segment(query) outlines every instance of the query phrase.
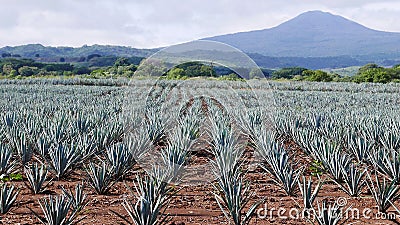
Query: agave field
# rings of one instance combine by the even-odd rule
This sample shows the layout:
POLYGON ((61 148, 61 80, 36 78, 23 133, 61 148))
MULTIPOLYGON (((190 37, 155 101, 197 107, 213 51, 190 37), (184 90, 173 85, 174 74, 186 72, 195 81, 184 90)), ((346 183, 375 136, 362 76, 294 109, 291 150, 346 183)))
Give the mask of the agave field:
POLYGON ((182 81, 148 79, 80 80, 33 79, 29 80, 0 80, 0 224, 133 224, 142 225, 165 224, 310 224, 330 225, 355 223, 362 224, 398 224, 400 212, 400 84, 313 83, 301 82, 272 82, 263 80, 237 81, 221 81, 197 79, 182 81))

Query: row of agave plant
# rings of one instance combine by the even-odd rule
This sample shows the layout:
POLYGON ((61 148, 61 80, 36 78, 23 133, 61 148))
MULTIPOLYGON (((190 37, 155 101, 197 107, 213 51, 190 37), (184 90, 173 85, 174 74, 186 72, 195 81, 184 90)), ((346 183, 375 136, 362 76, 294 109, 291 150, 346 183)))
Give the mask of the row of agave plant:
POLYGON ((244 156, 246 144, 239 141, 239 128, 235 126, 229 115, 211 102, 209 102, 210 114, 210 124, 209 131, 211 139, 212 152, 214 159, 212 162, 212 170, 217 182, 213 185, 215 190, 214 195, 217 203, 227 220, 237 225, 249 224, 249 223, 257 208, 263 201, 262 199, 254 202, 249 202, 256 197, 255 193, 250 190, 250 181, 245 179, 246 171, 245 158, 244 156))
MULTIPOLYGON (((317 165, 319 170, 326 173, 331 181, 337 184, 340 189, 351 197, 359 197, 367 186, 380 212, 385 213, 391 207, 400 212, 397 207, 393 204, 399 196, 399 184, 400 161, 399 152, 400 137, 398 131, 399 126, 398 121, 391 116, 384 115, 379 117, 360 116, 356 115, 351 118, 330 114, 318 115, 313 112, 305 116, 294 112, 282 112, 278 114, 263 117, 260 109, 256 111, 247 115, 247 120, 243 120, 244 127, 253 142, 260 161, 260 166, 273 177, 275 181, 288 196, 295 196, 299 189, 304 199, 304 206, 305 210, 314 209, 314 202, 323 183, 320 178, 314 191, 312 191, 312 180, 303 178, 302 183, 300 178, 305 168, 294 163, 283 143, 287 141, 294 141, 317 165), (262 121, 266 118, 273 121, 268 128, 262 121)), ((316 218, 318 224, 338 224, 341 218, 341 206, 336 204, 328 206, 324 200, 322 206, 318 205, 318 212, 316 218)))
MULTIPOLYGON (((115 212, 114 213, 130 224, 162 224, 169 220, 164 213, 169 200, 175 191, 172 184, 178 183, 184 173, 184 168, 190 159, 190 149, 193 143, 199 135, 199 129, 201 121, 197 111, 201 107, 195 106, 178 116, 171 127, 167 126, 166 118, 162 117, 156 105, 150 105, 144 110, 135 111, 131 116, 137 118, 141 112, 145 115, 143 119, 124 124, 118 120, 118 112, 114 114, 101 112, 89 115, 68 110, 43 118, 33 115, 25 116, 31 112, 13 113, 7 113, 3 116, 2 133, 2 139, 0 145, 0 173, 3 178, 22 171, 26 180, 25 184, 33 194, 45 193, 52 180, 62 180, 67 179, 78 170, 83 170, 86 174, 85 182, 96 194, 103 195, 109 193, 117 181, 122 181, 138 167, 138 163, 148 155, 153 156, 156 147, 161 149, 157 152, 161 160, 156 164, 149 167, 145 176, 142 172, 135 172, 134 188, 127 187, 136 197, 132 200, 126 198, 122 204, 130 218, 115 212)), ((43 224, 76 224, 83 218, 78 218, 83 207, 87 205, 86 196, 83 192, 83 186, 77 186, 75 194, 63 190, 63 194, 59 196, 50 196, 39 201, 43 215, 31 210, 43 224)), ((1 214, 7 213, 15 203, 19 192, 15 186, 4 183, 1 187, 1 214)))
MULTIPOLYGON (((121 115, 120 99, 112 94, 121 90, 111 87, 104 88, 90 87, 79 89, 61 88, 63 93, 57 95, 52 106, 45 98, 42 104, 29 108, 30 104, 42 96, 20 98, 12 110, 2 108, 1 142, 0 171, 2 176, 8 176, 18 170, 24 174, 27 187, 35 194, 44 192, 51 181, 67 179, 77 170, 85 171, 85 182, 96 194, 109 194, 117 181, 122 181, 134 171, 141 159, 148 159, 147 155, 159 154, 159 160, 147 169, 147 175, 136 171, 133 187, 127 186, 135 197, 125 199, 123 205, 129 217, 113 212, 128 223, 139 224, 162 224, 168 221, 165 210, 171 197, 177 191, 174 184, 179 183, 191 158, 191 148, 200 134, 200 124, 207 124, 198 109, 203 108, 199 101, 189 111, 181 112, 171 103, 177 100, 166 102, 171 90, 167 80, 152 92, 155 96, 153 100, 147 102, 147 108, 138 110, 129 115, 121 115), (72 93, 85 96, 95 94, 93 99, 80 98, 78 104, 66 96, 72 93), (158 107, 167 103, 169 113, 176 111, 178 115, 169 116, 158 107), (28 107, 19 110, 20 105, 28 107), (96 102, 100 97, 101 103, 96 102)), ((381 212, 388 211, 397 197, 400 172, 398 120, 391 113, 390 109, 379 111, 380 117, 368 116, 372 112, 375 116, 377 109, 357 108, 359 112, 348 115, 337 108, 327 106, 331 102, 312 97, 311 105, 293 100, 301 97, 284 98, 291 94, 284 91, 277 94, 281 111, 273 115, 263 115, 265 108, 256 109, 244 115, 240 109, 239 116, 228 115, 211 101, 206 102, 208 106, 208 132, 213 157, 212 168, 216 180, 213 184, 216 202, 227 219, 235 224, 248 224, 256 209, 263 200, 253 202, 250 186, 251 181, 246 179, 245 151, 246 143, 241 141, 241 129, 245 132, 257 154, 260 167, 268 173, 287 195, 293 196, 299 193, 303 196, 305 209, 316 209, 316 219, 319 224, 337 224, 341 218, 335 217, 340 209, 339 205, 329 205, 324 200, 321 205, 314 202, 323 183, 320 179, 316 185, 313 181, 302 176, 306 168, 298 163, 284 143, 292 140, 307 154, 319 164, 321 168, 344 192, 353 197, 359 196, 368 186, 381 212), (374 169, 379 174, 370 174, 368 167, 374 169), (311 110, 315 105, 322 110, 318 112, 311 110)), ((69 224, 81 220, 80 214, 88 202, 82 186, 78 185, 75 192, 63 190, 61 195, 40 199, 42 213, 32 210, 43 224, 69 224)), ((6 213, 15 203, 19 192, 15 186, 6 183, 1 185, 1 213, 6 213)), ((18 93, 33 93, 18 86, 11 86, 18 93)), ((344 109, 351 105, 335 95, 344 109)), ((138 88, 131 96, 142 96, 143 89, 138 88)), ((210 84, 202 84, 197 88, 208 88, 210 84)), ((264 87, 261 81, 259 91, 264 87)), ((189 88, 188 93, 196 91, 189 88)), ((43 92, 51 91, 46 87, 43 92)), ((221 95, 228 94, 221 90, 221 95)))

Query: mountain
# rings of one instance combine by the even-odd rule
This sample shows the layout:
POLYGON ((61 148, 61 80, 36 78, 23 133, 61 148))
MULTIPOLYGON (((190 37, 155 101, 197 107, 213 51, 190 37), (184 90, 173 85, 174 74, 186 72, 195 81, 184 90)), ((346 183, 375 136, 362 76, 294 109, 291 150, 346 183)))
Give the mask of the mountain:
MULTIPOLYGON (((266 68, 277 68, 298 66, 311 69, 338 68, 364 65, 368 63, 376 63, 386 66, 392 66, 400 63, 400 33, 378 31, 366 27, 343 17, 320 11, 310 11, 302 14, 273 28, 253 31, 230 34, 206 38, 202 40, 212 40, 222 42, 234 46, 246 53, 260 66, 266 68)), ((29 44, 20 46, 0 48, 0 54, 9 57, 16 57, 33 58, 37 61, 48 62, 56 62, 60 61, 75 62, 89 61, 90 55, 100 55, 112 63, 120 56, 137 58, 148 57, 160 49, 138 49, 130 47, 120 46, 100 45, 84 46, 76 48, 68 47, 49 47, 38 44, 29 44)))
POLYGON ((346 56, 359 57, 368 60, 378 56, 379 59, 396 58, 400 56, 400 33, 384 32, 371 29, 343 17, 320 11, 311 11, 302 14, 278 26, 268 29, 230 34, 206 38, 206 40, 212 40, 222 42, 233 46, 247 53, 257 53, 265 56, 282 57, 329 57, 346 56))

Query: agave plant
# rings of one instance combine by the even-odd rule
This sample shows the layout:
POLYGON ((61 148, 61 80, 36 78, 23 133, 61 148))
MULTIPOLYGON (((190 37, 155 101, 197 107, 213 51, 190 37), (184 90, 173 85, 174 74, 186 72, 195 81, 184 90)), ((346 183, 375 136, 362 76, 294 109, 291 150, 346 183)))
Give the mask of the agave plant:
POLYGON ((101 127, 98 127, 93 130, 93 137, 94 137, 97 150, 100 152, 106 149, 109 145, 110 140, 109 139, 109 134, 105 128, 101 127))
POLYGON ((372 121, 368 121, 368 126, 365 126, 365 134, 368 140, 371 140, 375 143, 380 143, 381 139, 381 138, 383 135, 383 127, 380 120, 373 119, 372 121))
POLYGON ((312 135, 315 134, 314 138, 312 138, 308 144, 310 151, 312 156, 319 161, 329 161, 330 156, 335 152, 339 151, 338 146, 334 144, 328 140, 323 136, 316 132, 314 133, 312 132, 308 135, 312 135))
POLYGON ((269 153, 277 148, 277 144, 276 140, 278 135, 274 132, 264 129, 258 133, 255 142, 256 153, 258 157, 259 157, 261 161, 267 158, 269 153))
POLYGON ((146 123, 146 129, 149 136, 149 139, 154 143, 158 143, 162 141, 165 137, 165 123, 164 118, 163 118, 161 113, 159 113, 156 109, 152 108, 149 108, 146 115, 147 119, 145 125, 146 123))
POLYGON ((149 177, 141 178, 140 176, 136 176, 135 191, 130 188, 130 192, 135 195, 137 200, 136 203, 127 199, 124 199, 123 206, 129 217, 131 221, 124 216, 112 210, 112 212, 129 224, 142 225, 147 225, 166 224, 169 219, 169 215, 165 215, 165 211, 167 207, 171 193, 172 189, 168 187, 166 182, 163 179, 166 177, 149 177))
POLYGON ((281 187, 289 196, 294 196, 297 191, 297 186, 299 179, 300 175, 302 174, 303 168, 294 169, 293 165, 289 161, 289 157, 284 148, 279 144, 275 144, 272 151, 262 149, 258 150, 261 151, 260 155, 266 156, 262 159, 264 160, 260 165, 262 168, 273 176, 273 179, 277 185, 281 187))
POLYGON ((151 145, 151 141, 146 132, 146 130, 140 127, 137 132, 131 133, 133 134, 128 134, 127 138, 125 140, 125 144, 127 147, 130 153, 133 157, 136 162, 140 161, 142 158, 148 151, 151 145))
POLYGON ((334 118, 331 118, 331 121, 325 121, 319 129, 323 135, 324 136, 328 138, 331 142, 340 147, 341 147, 346 144, 345 139, 343 139, 346 133, 346 128, 345 130, 344 126, 337 126, 337 124, 341 122, 341 121, 334 118))
POLYGON ((217 192, 213 193, 216 200, 221 210, 228 221, 232 221, 236 225, 244 225, 249 224, 251 219, 255 212, 256 208, 264 201, 262 200, 256 202, 249 206, 249 205, 249 201, 255 197, 255 193, 250 191, 249 183, 245 183, 241 177, 235 176, 226 176, 217 178, 217 185, 213 185, 217 192), (246 211, 244 211, 244 208, 248 206, 250 208, 246 211))
POLYGON ((75 224, 80 222, 84 218, 78 219, 77 216, 77 212, 71 209, 72 203, 69 198, 64 195, 58 196, 49 196, 48 198, 38 199, 40 207, 44 215, 43 217, 31 209, 29 208, 32 213, 36 216, 42 224, 49 225, 70 225, 75 224))
POLYGON ((249 206, 249 200, 254 198, 254 192, 250 193, 250 186, 248 182, 243 180, 243 163, 242 159, 244 152, 239 143, 236 135, 230 127, 228 120, 214 128, 213 137, 214 135, 213 148, 213 153, 216 159, 212 161, 212 169, 217 181, 217 183, 213 185, 215 190, 214 196, 220 208, 227 220, 236 224, 247 224, 249 223, 257 208, 263 201, 259 201, 249 206), (245 207, 249 207, 247 211, 244 210, 245 207))
POLYGON ((11 185, 9 186, 6 184, 0 184, 0 214, 6 214, 13 206, 16 200, 19 193, 20 192, 15 189, 15 186, 11 185))
POLYGON ((48 163, 50 167, 50 171, 55 175, 57 179, 60 179, 66 176, 71 172, 72 172, 75 167, 81 163, 81 156, 77 145, 73 144, 69 144, 63 143, 65 144, 59 144, 57 148, 53 149, 50 150, 48 163))
POLYGON ((242 158, 245 151, 242 149, 238 140, 238 136, 229 127, 225 129, 221 124, 221 129, 217 129, 222 135, 215 135, 223 138, 221 139, 214 139, 212 153, 214 154, 215 160, 212 162, 214 174, 218 177, 230 177, 235 176, 240 172, 240 168, 242 165, 242 158))
POLYGON ((215 149, 215 159, 212 163, 213 172, 217 180, 217 184, 213 185, 215 190, 214 196, 221 210, 227 219, 235 224, 239 224, 240 225, 249 223, 256 209, 263 201, 259 201, 250 206, 247 212, 244 212, 244 208, 249 205, 249 200, 254 197, 254 193, 250 192, 250 188, 249 183, 243 180, 242 167, 243 163, 241 159, 243 155, 243 150, 236 145, 232 147, 228 146, 219 146, 217 152, 215 149))
POLYGON ((29 167, 25 167, 25 174, 27 178, 28 182, 29 185, 27 185, 30 190, 35 194, 41 193, 45 191, 46 191, 46 187, 50 184, 51 181, 47 182, 47 184, 45 184, 48 172, 47 168, 42 164, 39 168, 39 166, 36 162, 29 167))
POLYGON ((87 162, 88 161, 94 156, 98 153, 98 150, 95 139, 92 135, 82 134, 84 135, 80 135, 77 141, 77 144, 79 147, 81 157, 81 161, 83 162, 87 162))
POLYGON ((243 113, 246 115, 242 115, 238 116, 240 123, 241 126, 244 131, 250 138, 253 143, 255 143, 258 137, 257 133, 258 134, 260 133, 264 130, 263 123, 263 116, 261 110, 257 109, 258 110, 250 111, 247 113, 243 113))
POLYGON ((190 140, 194 140, 200 136, 200 125, 202 121, 201 119, 202 118, 197 115, 187 115, 178 120, 178 126, 180 130, 180 133, 182 133, 184 137, 185 136, 189 137, 190 140))
POLYGON ((229 118, 224 116, 219 115, 219 116, 216 115, 214 119, 214 117, 210 117, 211 123, 211 129, 209 129, 210 135, 212 139, 212 144, 215 146, 219 145, 220 146, 225 146, 235 142, 237 138, 232 129, 229 118))
POLYGON ((374 182, 369 173, 367 174, 370 182, 366 182, 372 194, 377 205, 379 211, 385 213, 389 208, 395 200, 399 198, 399 193, 398 195, 399 188, 395 183, 393 180, 389 184, 384 177, 382 182, 379 181, 379 177, 375 171, 375 180, 374 182))
POLYGON ((112 187, 115 183, 116 181, 114 177, 114 175, 110 168, 107 166, 106 162, 102 162, 102 164, 100 165, 96 165, 92 163, 90 163, 88 167, 86 169, 88 176, 88 182, 93 189, 94 189, 96 193, 100 195, 107 194, 112 187))
POLYGON ((243 163, 242 158, 244 152, 240 147, 237 142, 236 136, 232 133, 234 132, 228 128, 227 130, 223 129, 218 130, 226 136, 224 138, 214 142, 214 148, 213 152, 215 156, 215 160, 212 163, 213 172, 217 180, 217 184, 213 185, 215 190, 214 196, 221 210, 227 219, 237 225, 244 225, 249 223, 257 207, 264 201, 259 201, 249 206, 247 213, 243 209, 249 205, 249 200, 254 197, 254 193, 251 193, 249 183, 245 182, 242 177, 242 167, 243 163), (227 137, 233 137, 231 138, 225 138, 227 137))
POLYGON ((323 182, 319 180, 318 181, 317 185, 315 187, 313 192, 312 187, 312 179, 310 178, 306 180, 306 179, 303 175, 302 179, 302 183, 299 182, 299 185, 300 191, 303 197, 304 208, 308 210, 313 208, 313 203, 317 196, 323 184, 323 182))
POLYGON ((345 154, 342 154, 342 153, 338 151, 334 151, 328 158, 322 161, 324 167, 335 182, 340 183, 344 181, 344 177, 343 174, 346 174, 349 169, 350 164, 352 159, 349 155, 345 154))
POLYGON ((296 130, 293 134, 293 140, 303 149, 305 153, 310 154, 312 154, 311 153, 313 149, 313 142, 317 141, 321 139, 320 134, 315 131, 311 129, 303 128, 301 129, 296 129, 296 130))
MULTIPOLYGON (((342 209, 343 211, 343 206, 338 205, 336 202, 332 205, 333 204, 327 205, 327 200, 323 200, 321 206, 319 203, 318 206, 318 211, 314 210, 315 214, 315 218, 318 224, 321 225, 338 225, 339 223, 343 218, 343 214, 342 209)), ((340 223, 343 224, 344 222, 340 223)))
POLYGON ((180 144, 174 143, 169 143, 166 148, 165 147, 162 151, 162 158, 165 166, 170 169, 173 175, 174 179, 174 181, 177 181, 180 177, 181 179, 182 172, 183 174, 184 167, 190 155, 187 148, 186 150, 183 146, 178 145, 180 144))
POLYGON ((67 129, 68 123, 66 116, 67 115, 56 115, 58 116, 54 117, 54 121, 46 121, 47 124, 45 124, 46 129, 45 132, 50 139, 53 143, 61 143, 68 138, 68 133, 67 129))
POLYGON ((40 137, 39 138, 36 143, 37 152, 38 152, 42 159, 46 159, 48 157, 50 146, 51 148, 51 144, 45 136, 44 135, 40 137))
POLYGON ((30 142, 26 136, 26 134, 18 130, 15 130, 12 135, 11 142, 12 140, 12 145, 15 150, 22 165, 26 165, 32 158, 33 154, 33 146, 30 142))
POLYGON ((397 130, 395 130, 389 129, 388 131, 383 133, 384 134, 380 136, 380 143, 382 143, 383 147, 388 150, 398 150, 400 147, 400 135, 397 130))
POLYGON ((363 162, 367 161, 369 152, 371 151, 374 145, 374 143, 373 142, 369 142, 365 137, 357 137, 351 134, 349 134, 348 141, 348 147, 350 151, 355 158, 358 162, 363 162))
POLYGON ((8 113, 4 115, 3 116, 3 120, 4 122, 7 127, 12 128, 16 122, 17 120, 17 116, 15 112, 11 113, 8 113))
POLYGON ((400 157, 399 153, 394 150, 391 150, 379 149, 375 151, 371 151, 369 158, 373 166, 381 172, 392 179, 395 183, 400 181, 400 157))
POLYGON ((90 119, 85 115, 83 113, 79 113, 76 117, 76 118, 73 124, 76 129, 80 134, 87 133, 89 132, 92 127, 92 123, 90 119))
POLYGON ((107 139, 108 141, 106 146, 104 147, 107 147, 117 142, 121 141, 125 132, 125 129, 123 124, 122 124, 118 121, 110 121, 110 123, 105 127, 108 133, 108 137, 107 139))
POLYGON ((342 169, 343 178, 344 180, 344 184, 335 181, 336 184, 346 193, 350 196, 353 197, 358 197, 361 193, 363 189, 366 185, 366 180, 363 179, 367 171, 366 167, 365 169, 361 171, 353 164, 351 164, 347 172, 345 169, 342 169))
POLYGON ((118 179, 125 175, 134 165, 135 164, 135 160, 133 156, 130 152, 128 148, 123 144, 117 144, 107 148, 106 155, 109 163, 111 166, 111 171, 114 175, 116 179, 118 179))
POLYGON ((13 160, 13 154, 12 150, 0 143, 0 176, 5 175, 7 175, 13 172, 15 168, 16 165, 14 161, 13 160))
POLYGON ((229 177, 236 176, 241 173, 240 168, 241 168, 243 163, 242 158, 244 153, 243 149, 240 148, 238 144, 230 144, 227 146, 216 146, 214 150, 215 160, 211 162, 212 164, 212 168, 215 176, 220 177, 229 177))
POLYGON ((77 184, 75 187, 75 192, 74 192, 71 190, 67 190, 62 187, 61 186, 64 195, 70 200, 73 211, 77 213, 80 213, 89 202, 87 199, 87 195, 83 192, 84 188, 83 184, 77 184))

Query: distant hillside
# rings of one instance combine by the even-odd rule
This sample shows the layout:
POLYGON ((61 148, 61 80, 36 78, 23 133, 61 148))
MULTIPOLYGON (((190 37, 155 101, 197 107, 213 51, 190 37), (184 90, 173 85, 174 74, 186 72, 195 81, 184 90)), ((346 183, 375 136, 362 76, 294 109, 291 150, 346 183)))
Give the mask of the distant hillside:
POLYGON ((0 54, 8 54, 15 55, 26 58, 44 58, 67 57, 86 57, 90 55, 97 54, 103 56, 120 56, 129 57, 133 56, 140 57, 148 57, 158 49, 138 49, 130 47, 120 46, 100 45, 84 46, 75 48, 71 47, 50 47, 44 46, 40 44, 27 44, 29 45, 24 45, 12 47, 8 46, 6 47, 0 48, 0 54))
POLYGON ((340 68, 343 68, 353 66, 361 66, 366 64, 371 61, 367 61, 359 60, 349 56, 324 57, 275 57, 265 56, 260 54, 254 53, 247 54, 256 62, 258 66, 266 68, 274 68, 297 67, 302 67, 310 69, 340 68))
POLYGON ((319 11, 310 11, 302 14, 276 27, 262 30, 238 33, 206 38, 208 40, 212 40, 222 42, 236 47, 246 52, 262 54, 266 56, 283 57, 326 57, 349 56, 355 57, 364 56, 363 59, 371 59, 379 55, 379 59, 382 60, 389 58, 400 58, 400 33, 396 33, 377 31, 366 27, 342 17, 319 11))
MULTIPOLYGON (((0 55, 4 58, 10 57, 13 58, 29 58, 39 62, 61 62, 78 63, 85 66, 101 66, 112 65, 118 57, 136 58, 139 63, 142 58, 147 57, 159 50, 157 49, 138 49, 120 46, 103 46, 101 45, 85 46, 77 48, 67 47, 49 47, 38 44, 29 44, 20 46, 0 48, 0 55)), ((339 68, 351 66, 360 66, 365 64, 370 61, 363 59, 358 60, 349 56, 325 57, 277 57, 267 56, 257 53, 247 53, 260 67, 269 68, 278 68, 298 66, 312 69, 333 68, 339 68)), ((385 63, 390 65, 397 61, 390 60, 385 63)))

